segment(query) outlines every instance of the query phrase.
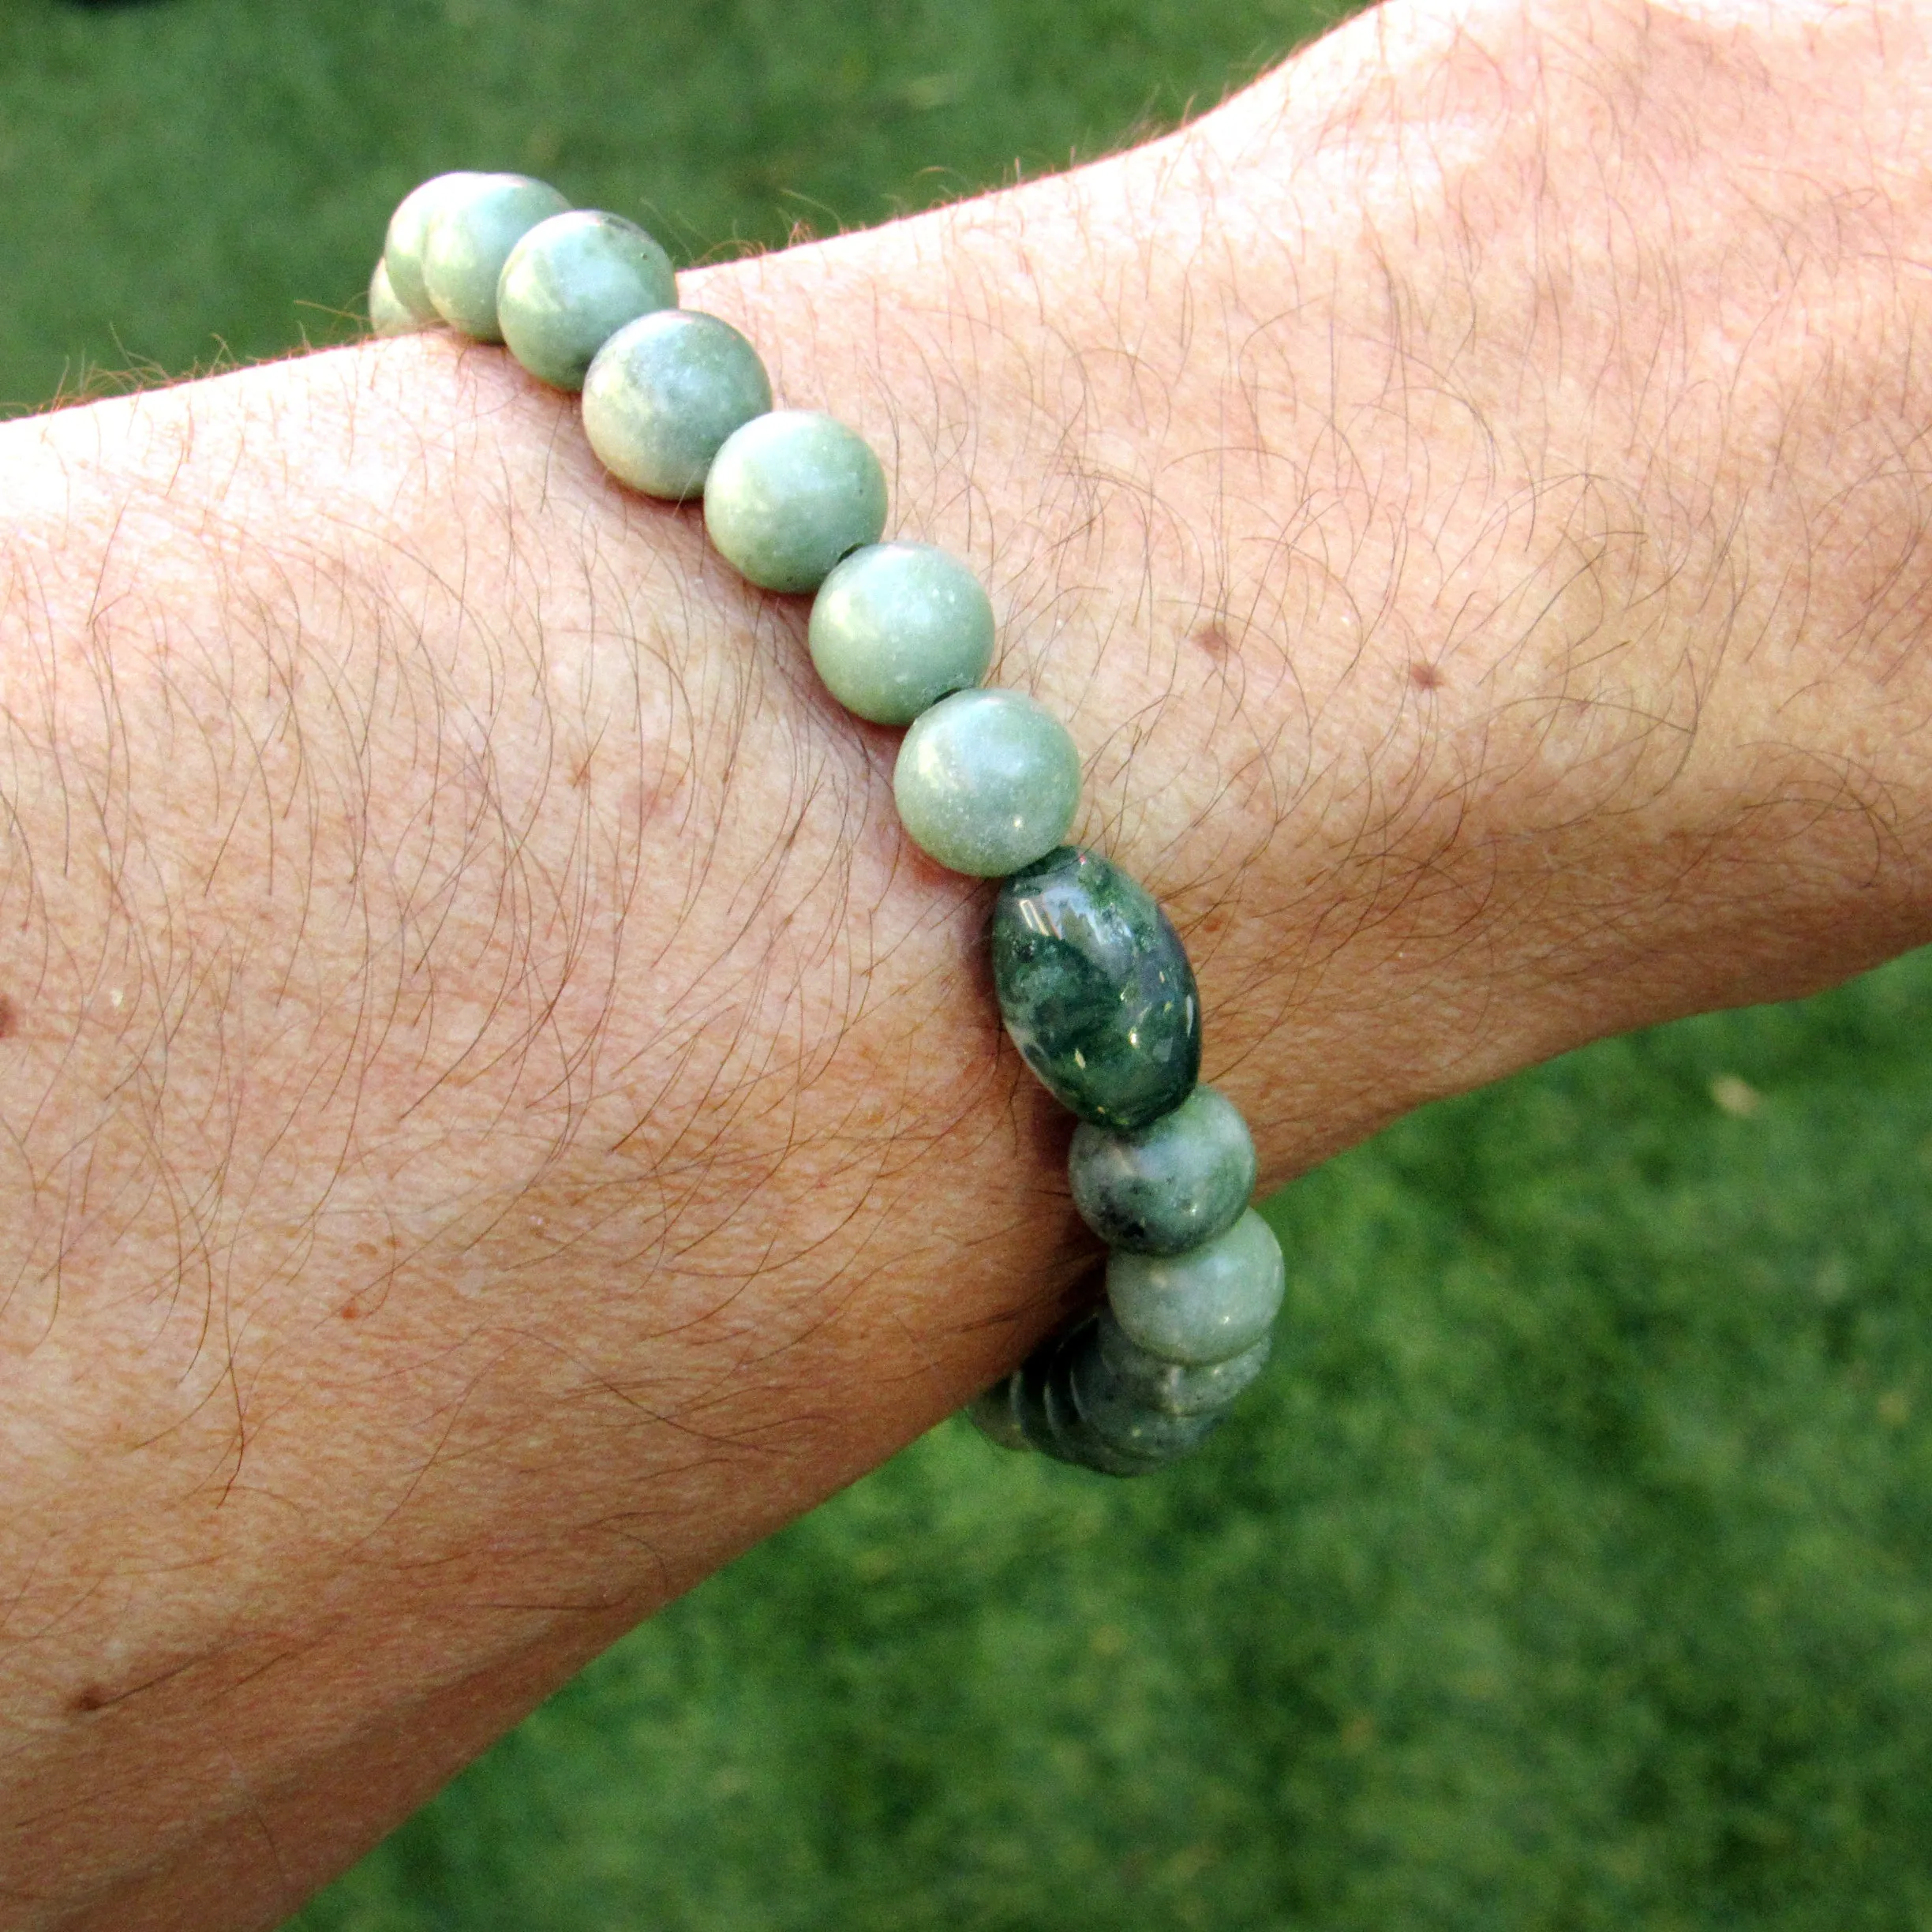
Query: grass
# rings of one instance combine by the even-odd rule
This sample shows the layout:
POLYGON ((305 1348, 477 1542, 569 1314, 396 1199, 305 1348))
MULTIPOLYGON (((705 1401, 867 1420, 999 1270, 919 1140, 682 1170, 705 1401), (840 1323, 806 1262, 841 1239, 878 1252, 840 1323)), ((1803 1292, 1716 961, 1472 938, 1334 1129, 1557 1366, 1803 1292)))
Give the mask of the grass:
MULTIPOLYGON (((1278 1367, 1208 1456, 1166 1477, 1121 1486, 998 1454, 949 1425, 619 1645, 294 1921, 291 1932, 781 1932, 1240 1928, 1241 1932, 1881 1931, 1932 1926, 1932 1088, 1923 1076, 1932 959, 1919 956, 1808 1005, 1714 1017, 1611 1043, 1405 1122, 1271 1204, 1294 1263, 1278 1367)), ((394 199, 448 165, 526 165, 574 196, 652 220, 683 258, 886 214, 1097 150, 1217 95, 1308 28, 1300 0, 745 1, 670 8, 608 0, 189 0, 92 10, 20 0, 0 15, 0 395, 24 406, 122 372, 263 354, 344 328, 394 199)))

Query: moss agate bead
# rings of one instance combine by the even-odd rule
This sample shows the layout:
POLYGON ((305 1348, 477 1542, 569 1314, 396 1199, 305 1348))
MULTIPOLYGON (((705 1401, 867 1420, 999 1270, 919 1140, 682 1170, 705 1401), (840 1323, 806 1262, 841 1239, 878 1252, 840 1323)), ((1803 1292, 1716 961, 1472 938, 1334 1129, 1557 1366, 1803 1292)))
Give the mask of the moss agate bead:
POLYGON ((415 188, 398 204, 388 227, 383 256, 392 293, 405 309, 422 326, 433 325, 440 319, 425 284, 423 264, 431 222, 444 200, 466 193, 485 177, 471 171, 455 171, 439 175, 415 188))
POLYGON ((439 197, 433 204, 421 258, 423 282, 437 315, 463 334, 481 343, 503 340, 497 314, 497 288, 506 261, 518 241, 539 223, 567 210, 568 204, 556 189, 526 176, 498 174, 477 177, 439 197))
POLYGON ((597 354, 584 381, 582 407, 585 430, 595 454, 620 480, 653 497, 683 501, 701 493, 718 449, 745 424, 769 410, 773 395, 765 367, 752 343, 728 323, 701 313, 668 309, 642 316, 618 331, 597 354))
POLYGON ((979 685, 990 664, 994 646, 994 614, 987 593, 968 565, 942 549, 918 543, 894 542, 870 546, 854 552, 833 569, 818 593, 810 620, 809 642, 814 663, 826 687, 845 708, 871 722, 893 726, 908 725, 942 697, 979 685))
POLYGON ((1109 1440, 1082 1415, 1073 1387, 1073 1367, 1091 1341, 1094 1324, 1091 1320, 1042 1345, 1016 1374, 1009 1398, 1015 1425, 1030 1446, 1054 1458, 1107 1474, 1129 1477, 1148 1473, 1191 1451, 1220 1421, 1219 1415, 1174 1432, 1167 1441, 1156 1444, 1151 1431, 1148 1447, 1122 1446, 1109 1440))
POLYGON ((1226 1398, 1182 1411, 1136 1398, 1133 1386, 1111 1369, 1099 1324, 1085 1326, 1065 1354, 1063 1373, 1072 1407, 1083 1426, 1114 1452, 1160 1464, 1192 1454, 1222 1421, 1239 1387, 1232 1388, 1226 1398))
POLYGON ((395 294, 384 262, 379 261, 372 277, 368 298, 369 316, 373 333, 380 338, 390 338, 416 332, 428 324, 407 309, 395 294))
POLYGON ((1150 894, 1108 860, 1077 848, 1061 846, 1007 879, 995 905, 990 939, 995 987, 1006 1030, 1028 1065, 1058 1101, 1085 1121, 1118 1133, 1141 1129, 1179 1105, 1196 1085, 1200 1058, 1200 1009, 1194 977, 1180 938, 1150 894))
POLYGON ((1153 1411, 1174 1417, 1194 1417, 1226 1410, 1259 1377, 1272 1354, 1271 1336, 1266 1334, 1252 1346, 1223 1361, 1199 1365, 1176 1364, 1152 1354, 1131 1339, 1110 1309, 1100 1312, 1094 1331, 1094 1345, 1076 1358, 1072 1368, 1072 1380, 1081 1411, 1105 1431, 1110 1411, 1153 1411))
POLYGON ((1177 1254, 1222 1233, 1247 1207, 1257 1175, 1252 1140, 1238 1109, 1211 1087, 1197 1086, 1180 1106, 1135 1133, 1114 1133, 1084 1122, 1076 1131, 1069 1152, 1069 1172, 1074 1204, 1090 1228, 1112 1248, 1155 1255, 1177 1254))
POLYGON ((1252 1348, 1267 1334, 1285 1293, 1285 1267, 1279 1242, 1267 1223, 1251 1208, 1216 1238, 1176 1256, 1151 1256, 1116 1252, 1109 1259, 1106 1280, 1108 1301, 1122 1331, 1143 1350, 1163 1360, 1185 1365, 1204 1365, 1227 1361, 1252 1348))
POLYGON ((1079 806, 1080 774, 1079 754, 1065 727, 1043 707, 1021 693, 996 689, 960 691, 942 700, 916 718, 901 744, 893 774, 895 800, 903 826, 915 843, 942 866, 972 877, 1001 877, 1032 863, 1064 839, 1079 806))
POLYGON ((783 410, 758 416, 734 433, 718 451, 704 487, 706 530, 720 552, 752 583, 766 590, 790 593, 816 590, 839 561, 854 550, 878 541, 887 512, 886 484, 878 459, 859 435, 829 415, 811 411, 783 410))
POLYGON ((594 356, 618 330, 641 315, 676 306, 676 274, 666 252, 646 230, 618 215, 579 209, 542 219, 518 240, 504 262, 496 293, 497 320, 504 342, 520 364, 538 379, 560 389, 579 390, 594 356))

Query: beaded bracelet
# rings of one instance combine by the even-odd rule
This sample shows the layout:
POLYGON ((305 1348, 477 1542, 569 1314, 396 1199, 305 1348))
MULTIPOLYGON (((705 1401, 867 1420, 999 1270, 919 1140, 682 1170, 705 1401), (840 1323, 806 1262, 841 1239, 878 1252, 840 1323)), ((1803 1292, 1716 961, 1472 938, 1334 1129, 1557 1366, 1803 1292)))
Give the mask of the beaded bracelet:
POLYGON ((1052 1338, 968 1411, 994 1441, 1119 1476, 1144 1473, 1195 1450, 1264 1367, 1286 1275, 1275 1234, 1250 1206, 1256 1155, 1242 1116, 1216 1089, 1198 1084, 1201 1021, 1193 972, 1175 929, 1147 892, 1098 853, 1064 844, 1080 803, 1080 756, 1065 727, 1027 695, 983 685, 994 651, 994 612, 967 565, 930 545, 882 540, 888 512, 885 473, 864 440, 826 414, 773 408, 769 379, 753 345, 721 319, 680 309, 671 260, 649 234, 619 215, 574 210, 548 185, 517 174, 456 173, 425 183, 396 208, 369 294, 376 332, 391 336, 444 323, 477 342, 500 343, 539 380, 581 395, 588 442, 615 477, 653 498, 702 500, 710 541, 750 582, 774 593, 814 593, 807 635, 814 665, 835 698, 862 719, 907 728, 894 769, 894 801, 907 834, 942 867, 1002 882, 990 929, 995 987, 1005 1027, 1035 1075, 1079 1119, 1069 1156, 1073 1200, 1107 1245, 1105 1308, 1052 1338))

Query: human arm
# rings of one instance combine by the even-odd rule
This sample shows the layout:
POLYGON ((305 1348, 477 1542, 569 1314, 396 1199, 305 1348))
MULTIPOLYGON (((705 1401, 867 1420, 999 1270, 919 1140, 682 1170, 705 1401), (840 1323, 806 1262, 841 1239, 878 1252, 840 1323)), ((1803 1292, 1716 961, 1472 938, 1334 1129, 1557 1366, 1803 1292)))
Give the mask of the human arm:
MULTIPOLYGON (((317 358, 6 432, 5 1093, 8 1187, 6 1876, 16 1923, 243 1923, 278 1915, 618 1630, 953 1406, 1050 1323, 1087 1254, 1059 1174, 1065 1125, 998 1042, 977 947, 986 896, 909 856, 888 810, 891 736, 854 728, 813 691, 794 608, 750 598, 706 552, 692 522, 608 488, 563 406, 487 354, 432 339, 317 358)), ((1208 1004, 1208 1072, 1241 1100, 1279 1179, 1413 1105, 1624 1024, 1818 985, 1924 937, 1915 461, 1919 58, 1911 17, 1768 16, 1762 31, 1574 9, 1360 22, 1187 134, 1062 181, 687 281, 686 299, 743 321, 792 400, 837 409, 888 455, 897 531, 951 543, 985 570, 1005 620, 1000 672, 1060 709, 1088 756, 1087 836, 1153 885, 1189 936, 1208 1004)))

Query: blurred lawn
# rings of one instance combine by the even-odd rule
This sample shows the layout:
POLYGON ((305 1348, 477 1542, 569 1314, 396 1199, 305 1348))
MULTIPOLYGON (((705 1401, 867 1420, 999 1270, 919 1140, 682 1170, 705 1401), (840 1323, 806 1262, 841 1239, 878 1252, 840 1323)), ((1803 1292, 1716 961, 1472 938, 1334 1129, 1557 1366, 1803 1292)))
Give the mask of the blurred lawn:
MULTIPOLYGON (((1208 1456, 1173 1475, 1124 1486, 998 1454, 950 1425, 620 1645, 294 1923, 303 1932, 919 1932, 1204 1927, 1256 1932, 1924 1930, 1932 1922, 1932 1099, 1919 1042, 1932 1002, 1932 960, 1921 956, 1808 1005, 1713 1018, 1611 1043, 1405 1123, 1275 1202, 1294 1275, 1278 1369, 1208 1456)), ((619 4, 617 0, 185 0, 97 11, 0 0, 0 397, 30 404, 103 369, 181 368, 343 332, 393 200, 418 178, 451 165, 522 165, 655 226, 682 256, 882 215, 1109 145, 1253 72, 1309 24, 1303 0, 992 0, 619 4)))

